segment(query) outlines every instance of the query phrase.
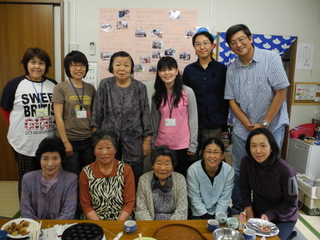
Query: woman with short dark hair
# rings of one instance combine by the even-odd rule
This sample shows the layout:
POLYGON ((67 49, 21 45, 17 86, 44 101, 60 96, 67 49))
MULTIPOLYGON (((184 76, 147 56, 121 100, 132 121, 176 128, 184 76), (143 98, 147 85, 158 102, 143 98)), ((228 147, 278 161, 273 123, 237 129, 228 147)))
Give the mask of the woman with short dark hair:
POLYGON ((143 173, 144 157, 150 154, 151 148, 150 142, 153 131, 151 123, 150 110, 149 106, 146 86, 142 82, 135 80, 132 76, 134 67, 134 63, 131 56, 127 52, 121 51, 113 54, 110 61, 109 72, 113 74, 113 77, 106 78, 101 80, 98 88, 93 107, 92 120, 91 124, 94 129, 101 128, 112 129, 119 137, 119 143, 117 147, 117 159, 122 160, 131 166, 135 176, 135 180, 137 184, 139 178, 143 173))
POLYGON ((25 72, 23 76, 16 77, 7 83, 3 90, 1 98, 1 111, 5 119, 9 125, 8 135, 7 133, 8 141, 13 149, 14 157, 18 165, 19 173, 19 199, 21 194, 21 184, 22 178, 25 173, 40 168, 35 160, 35 153, 41 141, 46 137, 54 134, 54 117, 52 104, 51 100, 54 87, 57 83, 55 80, 46 77, 51 65, 50 57, 46 51, 40 48, 34 47, 27 49, 21 61, 23 65, 25 72))
POLYGON ((63 169, 79 175, 83 167, 91 163, 95 160, 91 143, 91 120, 92 106, 96 91, 93 85, 90 84, 83 81, 89 69, 88 61, 85 55, 79 51, 72 51, 65 56, 64 63, 65 71, 69 79, 60 83, 55 87, 52 100, 54 108, 56 125, 57 125, 56 133, 58 137, 60 137, 64 144, 67 157, 62 165, 63 169))
POLYGON ((265 128, 258 128, 251 131, 248 136, 246 143, 246 148, 247 156, 241 160, 240 177, 240 185, 241 195, 248 219, 251 218, 260 218, 267 221, 273 222, 279 229, 278 238, 286 240, 290 236, 298 218, 298 192, 296 174, 294 170, 283 159, 279 158, 279 148, 276 140, 271 132, 265 128))
POLYGON ((32 171, 25 174, 22 180, 22 190, 20 206, 21 212, 21 217, 25 218, 36 219, 74 219, 78 200, 78 179, 76 175, 67 171, 61 170, 61 164, 65 159, 66 156, 63 144, 59 138, 55 137, 53 138, 46 138, 42 140, 36 152, 36 157, 41 166, 41 170, 32 171))
POLYGON ((229 164, 224 161, 224 143, 218 138, 209 138, 204 142, 202 150, 203 154, 203 159, 196 162, 189 167, 187 174, 188 195, 192 216, 189 218, 195 218, 206 219, 215 218, 215 214, 218 212, 224 212, 230 216, 231 216, 231 209, 229 208, 233 186, 234 186, 234 170, 229 164))
POLYGON ((170 150, 167 146, 157 146, 151 154, 150 160, 152 165, 153 171, 148 172, 141 176, 139 180, 137 192, 137 202, 135 212, 135 216, 137 220, 187 220, 187 212, 188 204, 187 199, 186 182, 184 177, 182 174, 172 171, 177 163, 174 151, 170 150))

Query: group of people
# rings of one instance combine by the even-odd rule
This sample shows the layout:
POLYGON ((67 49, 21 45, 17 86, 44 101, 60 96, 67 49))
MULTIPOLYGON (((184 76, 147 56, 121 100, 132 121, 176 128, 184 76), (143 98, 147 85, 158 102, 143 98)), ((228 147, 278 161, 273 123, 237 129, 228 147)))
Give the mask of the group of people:
POLYGON ((132 77, 134 65, 131 55, 122 51, 114 53, 110 60, 109 71, 114 76, 102 79, 97 90, 83 81, 89 69, 86 56, 78 51, 72 51, 64 58, 64 67, 69 80, 59 83, 46 77, 51 64, 48 54, 40 48, 29 48, 21 60, 26 74, 9 81, 3 91, 1 102, 1 110, 9 125, 8 140, 12 147, 19 170, 19 193, 22 217, 49 219, 71 219, 76 217, 81 205, 81 218, 93 220, 124 220, 130 218, 142 220, 157 220, 199 218, 206 219, 213 218, 216 212, 226 212, 229 216, 245 210, 249 218, 256 217, 275 222, 280 230, 279 237, 288 240, 297 219, 297 188, 295 172, 279 155, 288 119, 285 97, 289 83, 279 55, 273 52, 256 48, 253 44, 253 37, 247 26, 238 23, 227 30, 226 39, 230 49, 239 56, 228 68, 212 58, 214 39, 209 32, 197 32, 191 40, 199 60, 185 67, 182 77, 179 72, 177 61, 168 55, 159 59, 150 112, 146 86, 132 77), (224 145, 220 138, 227 133, 227 121, 229 106, 237 118, 233 128, 232 167, 224 161, 224 145), (143 159, 149 155, 153 171, 143 172, 143 159))

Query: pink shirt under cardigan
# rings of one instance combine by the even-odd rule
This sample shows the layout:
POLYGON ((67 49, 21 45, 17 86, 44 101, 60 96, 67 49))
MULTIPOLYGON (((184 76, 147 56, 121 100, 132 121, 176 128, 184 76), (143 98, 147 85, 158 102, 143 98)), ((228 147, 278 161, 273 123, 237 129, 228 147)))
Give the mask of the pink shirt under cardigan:
POLYGON ((173 95, 170 93, 168 93, 168 100, 165 106, 163 106, 163 100, 159 108, 160 116, 160 120, 156 139, 154 144, 155 146, 166 145, 171 149, 176 150, 182 149, 189 148, 190 140, 189 118, 188 113, 188 99, 184 90, 182 90, 182 96, 178 104, 178 108, 172 106, 174 99, 173 95), (165 119, 170 119, 170 107, 172 110, 171 119, 176 119, 176 126, 165 126, 165 119))

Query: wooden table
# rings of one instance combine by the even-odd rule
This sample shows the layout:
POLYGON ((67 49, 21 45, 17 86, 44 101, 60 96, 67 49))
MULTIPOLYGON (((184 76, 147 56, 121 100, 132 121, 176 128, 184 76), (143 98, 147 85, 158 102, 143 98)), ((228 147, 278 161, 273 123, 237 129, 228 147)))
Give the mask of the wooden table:
MULTIPOLYGON (((212 240, 213 238, 212 233, 206 229, 206 224, 207 220, 179 220, 175 221, 171 220, 169 221, 137 221, 137 229, 135 233, 130 234, 124 233, 120 240, 132 240, 138 237, 138 233, 142 232, 142 236, 147 237, 152 237, 156 230, 160 227, 169 224, 177 223, 184 224, 194 227, 200 231, 207 240, 212 240)), ((107 240, 112 240, 119 232, 123 231, 123 225, 124 221, 94 221, 72 220, 42 220, 42 229, 51 228, 57 224, 61 225, 75 223, 91 222, 101 226, 104 231, 107 240)), ((0 219, 0 226, 1 226, 12 219, 0 219)), ((278 240, 280 239, 276 236, 272 237, 268 237, 267 240, 278 240)), ((257 240, 261 239, 261 237, 257 236, 257 240)), ((40 222, 39 220, 36 221, 40 222)))

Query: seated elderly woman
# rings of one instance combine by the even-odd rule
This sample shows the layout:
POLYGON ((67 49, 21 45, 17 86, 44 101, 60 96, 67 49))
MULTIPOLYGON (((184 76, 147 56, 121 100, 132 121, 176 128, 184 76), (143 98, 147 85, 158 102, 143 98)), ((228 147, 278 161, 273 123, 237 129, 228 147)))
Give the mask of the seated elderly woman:
POLYGON ((92 135, 94 153, 96 157, 96 161, 84 167, 80 174, 79 187, 81 207, 86 219, 91 220, 127 220, 130 216, 133 210, 135 203, 135 182, 133 172, 129 165, 115 159, 117 140, 117 136, 114 132, 106 130, 97 130, 92 135))
POLYGON ((203 153, 203 159, 196 162, 190 166, 187 172, 187 184, 189 201, 192 214, 189 218, 196 218, 207 219, 214 218, 216 212, 224 212, 231 216, 231 210, 229 207, 232 192, 234 184, 234 170, 230 165, 223 161, 224 157, 224 144, 219 138, 209 138, 204 142, 202 151, 203 153))
POLYGON ((183 220, 187 219, 187 208, 188 204, 187 199, 186 182, 184 177, 182 174, 172 171, 177 162, 173 151, 164 145, 155 148, 151 155, 150 160, 152 165, 153 171, 147 172, 139 178, 137 193, 137 202, 135 212, 135 218, 138 220, 183 220))
POLYGON ((41 141, 36 152, 36 159, 40 161, 41 169, 39 170, 29 172, 24 175, 22 181, 22 191, 20 205, 21 213, 21 217, 35 219, 74 219, 77 206, 78 196, 78 178, 76 174, 69 172, 60 169, 62 161, 64 161, 66 155, 64 146, 60 138, 46 138, 41 141))
POLYGON ((281 239, 291 239, 296 233, 292 232, 298 218, 298 191, 296 175, 295 171, 282 159, 278 156, 280 152, 277 142, 273 135, 268 129, 262 128, 258 128, 251 131, 247 139, 246 146, 247 157, 242 158, 240 172, 240 186, 241 194, 246 212, 248 218, 260 218, 274 223, 279 229, 278 237, 281 239))

